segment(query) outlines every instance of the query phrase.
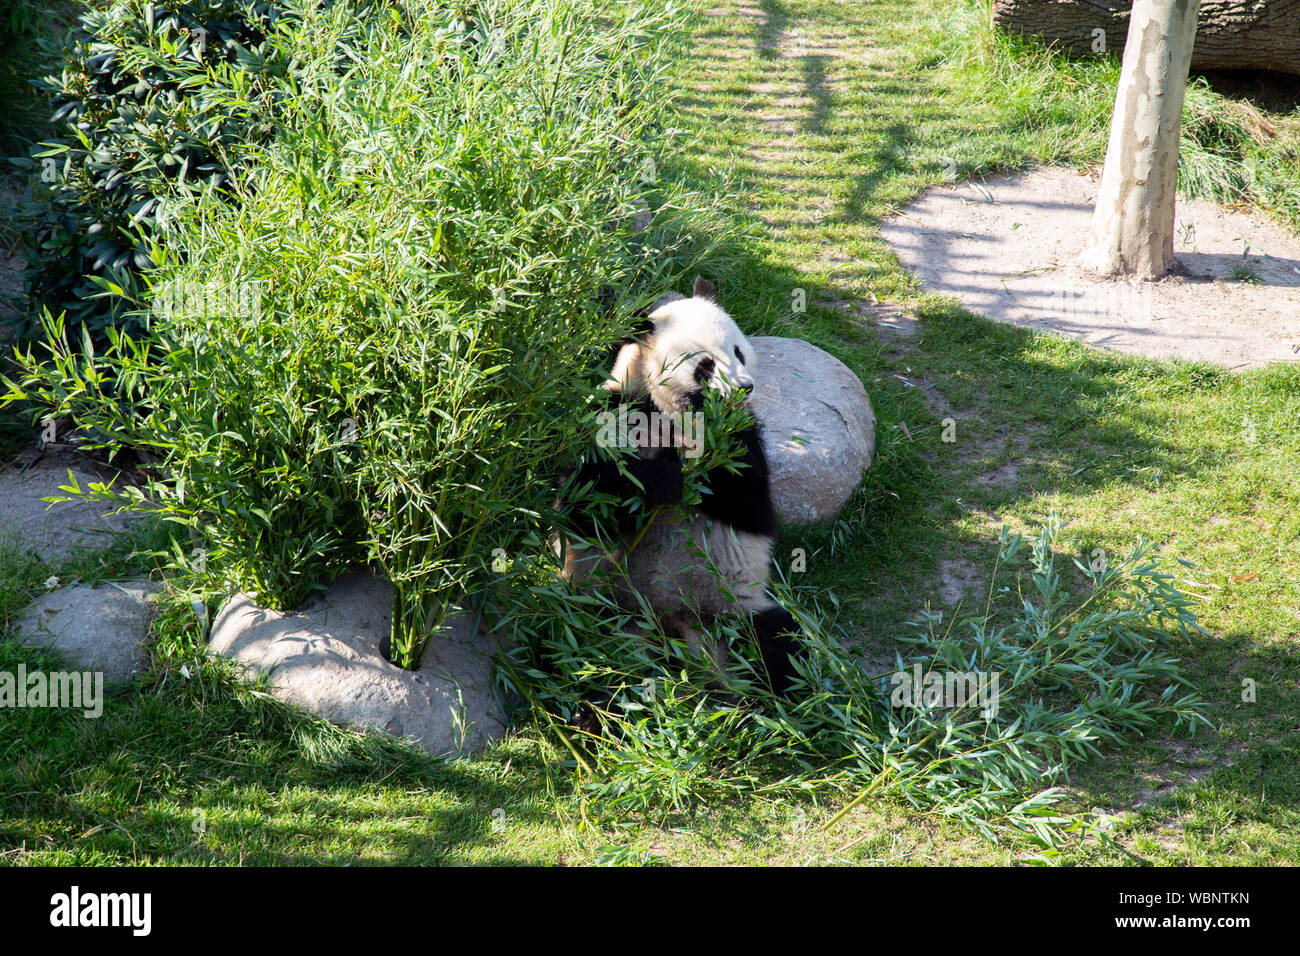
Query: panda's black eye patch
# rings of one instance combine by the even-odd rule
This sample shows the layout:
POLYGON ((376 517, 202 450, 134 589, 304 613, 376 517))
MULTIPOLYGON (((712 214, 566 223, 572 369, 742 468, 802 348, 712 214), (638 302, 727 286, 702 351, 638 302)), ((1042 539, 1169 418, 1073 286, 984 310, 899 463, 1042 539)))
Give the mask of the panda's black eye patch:
POLYGON ((737 359, 743 364, 745 364, 746 360, 742 352, 738 346, 734 348, 734 353, 737 359))
POLYGON ((694 378, 696 382, 701 384, 711 377, 715 369, 715 362, 713 358, 706 356, 697 365, 694 371, 694 378))

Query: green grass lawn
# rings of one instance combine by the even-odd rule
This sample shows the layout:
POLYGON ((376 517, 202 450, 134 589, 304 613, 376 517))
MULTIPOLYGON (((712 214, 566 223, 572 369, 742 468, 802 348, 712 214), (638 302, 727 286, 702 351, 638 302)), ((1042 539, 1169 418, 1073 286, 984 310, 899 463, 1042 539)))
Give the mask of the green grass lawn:
MULTIPOLYGON (((881 456, 836 533, 786 531, 781 547, 809 550, 808 584, 834 590, 862 640, 890 653, 906 622, 943 603, 946 582, 970 582, 968 601, 984 601, 1003 525, 1025 531, 1053 512, 1070 522, 1060 544, 1083 561, 1097 548, 1120 553, 1142 534, 1195 565, 1181 585, 1199 596, 1204 634, 1185 643, 1183 657, 1217 730, 1183 738, 1161 729, 1072 772, 1064 810, 1107 814, 1111 840, 1081 839, 1052 854, 1014 835, 995 845, 953 822, 888 803, 862 803, 830 831, 822 828, 847 797, 827 792, 796 802, 755 797, 647 820, 591 807, 577 798, 552 740, 527 726, 488 753, 456 763, 437 764, 404 747, 299 716, 194 655, 194 621, 180 599, 158 618, 157 672, 94 721, 55 711, 0 712, 0 860, 12 863, 734 863, 993 864, 1029 860, 1117 864, 1300 864, 1300 518, 1294 472, 1300 457, 1300 369, 1276 367, 1233 376, 1212 367, 1105 355, 1059 338, 992 324, 946 301, 924 297, 878 237, 878 221, 927 186, 952 177, 1041 162, 1098 163, 1103 149, 1115 64, 1066 64, 987 35, 985 6, 922 0, 843 2, 715 2, 682 49, 681 125, 699 134, 687 167, 665 173, 728 182, 734 216, 750 225, 749 238, 700 265, 746 332, 803 336, 845 360, 863 379, 878 414, 881 456), (881 331, 876 318, 894 313, 913 334, 881 331), (957 419, 957 442, 940 441, 941 420, 957 419), (796 289, 807 295, 807 313, 791 311, 796 289), (1243 702, 1244 680, 1256 681, 1256 701, 1243 702)), ((1225 190, 1296 226, 1300 121, 1265 108, 1277 137, 1246 149, 1265 173, 1243 192, 1232 156, 1214 153, 1198 191, 1225 190)), ((6 624, 51 570, 0 547, 0 623, 6 624)), ((81 575, 146 571, 124 550, 70 570, 81 575)), ((43 660, 0 641, 0 670, 43 660)))

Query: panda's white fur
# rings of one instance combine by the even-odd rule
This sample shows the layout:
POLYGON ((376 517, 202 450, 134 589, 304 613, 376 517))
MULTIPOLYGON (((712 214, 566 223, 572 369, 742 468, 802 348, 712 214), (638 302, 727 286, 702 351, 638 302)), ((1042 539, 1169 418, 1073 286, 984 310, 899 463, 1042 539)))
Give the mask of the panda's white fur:
MULTIPOLYGON (((681 507, 681 465, 675 449, 637 447, 640 464, 632 469, 645 490, 635 488, 610 462, 588 464, 582 474, 602 490, 643 498, 641 513, 654 515, 634 532, 621 536, 611 553, 592 554, 568 547, 565 557, 565 575, 574 583, 588 579, 594 572, 622 567, 627 576, 613 576, 616 598, 630 610, 639 608, 638 595, 653 609, 667 629, 722 667, 726 648, 705 643, 701 629, 716 615, 748 615, 754 620, 766 667, 775 685, 789 682, 794 619, 767 594, 776 527, 760 430, 757 425, 741 434, 747 466, 737 475, 719 469, 704 476, 712 492, 697 509, 681 507)), ((619 348, 605 385, 613 403, 650 405, 659 413, 689 413, 700 408, 703 388, 751 391, 755 381, 755 351, 731 317, 718 304, 713 286, 697 278, 693 297, 665 297, 648 316, 649 329, 619 348)))
POLYGON ((648 317, 654 329, 637 341, 623 344, 604 387, 608 391, 632 397, 646 390, 659 410, 689 411, 689 397, 699 385, 692 376, 700 358, 707 356, 714 361, 716 370, 706 386, 728 394, 733 388, 752 389, 754 382, 749 366, 754 351, 734 320, 712 300, 698 296, 667 298, 648 317))

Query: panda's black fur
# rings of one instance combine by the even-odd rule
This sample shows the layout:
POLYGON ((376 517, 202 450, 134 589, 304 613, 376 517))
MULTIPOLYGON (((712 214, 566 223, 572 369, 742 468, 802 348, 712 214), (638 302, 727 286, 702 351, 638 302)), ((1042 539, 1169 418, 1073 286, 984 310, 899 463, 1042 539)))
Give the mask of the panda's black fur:
MULTIPOLYGON (((620 462, 592 456, 570 477, 571 489, 587 486, 623 503, 614 511, 614 553, 592 556, 565 544, 565 577, 580 583, 596 565, 625 567, 629 585, 615 589, 622 604, 635 610, 638 595, 646 599, 668 631, 700 649, 702 634, 718 615, 749 615, 766 674, 775 692, 788 693, 795 674, 790 657, 798 652, 798 626, 793 616, 766 593, 777 523, 760 423, 732 436, 741 444, 740 469, 712 468, 701 477, 702 502, 693 510, 679 508, 685 488, 680 447, 640 447, 620 462), (646 518, 658 505, 658 518, 646 529, 646 518), (700 546, 709 554, 701 560, 700 546)), ((729 316, 719 308, 714 287, 697 277, 692 298, 673 296, 663 298, 634 336, 613 349, 606 386, 611 410, 621 405, 635 411, 667 413, 700 410, 705 387, 752 389, 751 348, 729 316), (665 354, 664 349, 680 349, 682 354, 665 354)), ((595 517, 581 513, 572 515, 572 528, 588 541, 594 538, 595 517)), ((722 667, 723 648, 702 646, 722 667)))

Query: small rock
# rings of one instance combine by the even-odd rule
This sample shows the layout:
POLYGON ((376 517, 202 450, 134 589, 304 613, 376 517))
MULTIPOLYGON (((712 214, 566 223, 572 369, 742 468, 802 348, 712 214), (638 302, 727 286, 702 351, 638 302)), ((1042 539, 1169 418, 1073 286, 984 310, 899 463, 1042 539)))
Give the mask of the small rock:
POLYGON ((841 511, 872 461, 875 445, 875 419, 866 391, 856 375, 836 358, 804 340, 764 336, 749 339, 757 353, 756 386, 749 405, 764 425, 764 439, 770 467, 773 500, 780 520, 794 524, 809 524, 833 518, 841 511))
POLYGON ((379 650, 390 634, 393 598, 391 584, 364 572, 340 576, 325 593, 315 595, 294 612, 284 614, 259 608, 249 594, 236 594, 221 608, 212 626, 211 650, 247 665, 253 677, 268 673, 274 695, 335 723, 377 730, 401 738, 412 738, 434 757, 478 750, 505 734, 505 713, 492 692, 492 656, 500 646, 495 636, 476 630, 472 614, 457 614, 448 619, 444 633, 430 641, 420 671, 406 671, 389 662, 379 650))
POLYGON ((95 586, 79 585, 47 593, 33 602, 20 617, 17 630, 19 642, 31 647, 48 647, 58 652, 72 669, 103 672, 106 687, 120 687, 148 668, 149 660, 145 646, 153 613, 153 596, 162 586, 150 581, 105 582, 95 586))

